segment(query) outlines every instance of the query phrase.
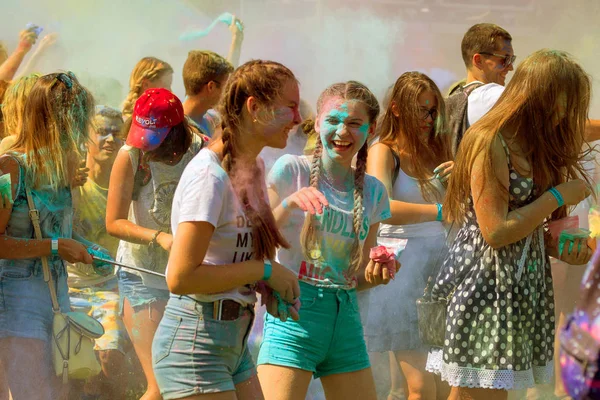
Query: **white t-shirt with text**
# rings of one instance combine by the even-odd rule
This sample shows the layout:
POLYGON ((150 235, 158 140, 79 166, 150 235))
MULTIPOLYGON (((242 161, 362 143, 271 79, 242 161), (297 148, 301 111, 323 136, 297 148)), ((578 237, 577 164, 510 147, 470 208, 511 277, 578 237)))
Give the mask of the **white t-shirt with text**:
MULTIPOLYGON (((222 167, 218 155, 211 150, 205 148, 189 163, 182 175, 174 196, 171 214, 171 225, 173 234, 176 239, 178 225, 183 222, 207 222, 214 226, 214 231, 204 259, 203 264, 212 265, 219 265, 237 263, 253 259, 252 232, 251 224, 246 218, 241 205, 234 191, 228 175, 222 167)), ((253 288, 242 286, 226 292, 211 294, 197 294, 193 295, 198 301, 211 302, 222 299, 231 299, 243 305, 250 304, 256 302, 256 296, 253 288)))

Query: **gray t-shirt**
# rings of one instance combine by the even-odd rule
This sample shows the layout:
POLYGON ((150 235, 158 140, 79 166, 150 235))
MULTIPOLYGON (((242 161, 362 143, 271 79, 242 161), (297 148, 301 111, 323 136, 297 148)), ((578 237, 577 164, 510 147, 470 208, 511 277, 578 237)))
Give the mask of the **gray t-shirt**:
MULTIPOLYGON (((316 228, 321 239, 320 248, 322 260, 315 265, 304 257, 300 239, 305 213, 299 209, 294 209, 285 224, 280 227, 282 233, 291 246, 290 250, 281 248, 277 251, 277 261, 296 273, 301 281, 316 286, 343 289, 351 289, 356 287, 356 278, 349 273, 350 257, 354 236, 352 229, 354 201, 353 191, 338 191, 321 178, 318 189, 326 196, 330 206, 325 208, 323 214, 317 216, 316 228)), ((309 187, 311 157, 303 156, 283 155, 275 164, 271 170, 267 180, 269 188, 275 191, 282 200, 304 187, 309 187)), ((363 219, 358 238, 362 244, 370 231, 370 226, 391 217, 388 196, 384 185, 373 176, 365 174, 363 189, 363 219)))
MULTIPOLYGON (((201 141, 194 134, 192 144, 178 164, 170 165, 160 162, 148 162, 152 176, 150 183, 141 187, 138 199, 131 202, 128 219, 132 222, 149 229, 160 230, 164 232, 170 232, 171 209, 174 194, 184 169, 201 148, 201 141)), ((124 264, 151 270, 161 273, 165 271, 168 260, 168 253, 158 246, 151 247, 146 244, 137 244, 121 240, 117 252, 117 261, 124 264)), ((168 290, 165 279, 157 276, 141 273, 128 269, 123 269, 127 272, 141 276, 145 285, 154 288, 168 290)), ((120 151, 125 151, 129 153, 132 170, 135 175, 139 161, 139 150, 128 145, 124 145, 120 151)))

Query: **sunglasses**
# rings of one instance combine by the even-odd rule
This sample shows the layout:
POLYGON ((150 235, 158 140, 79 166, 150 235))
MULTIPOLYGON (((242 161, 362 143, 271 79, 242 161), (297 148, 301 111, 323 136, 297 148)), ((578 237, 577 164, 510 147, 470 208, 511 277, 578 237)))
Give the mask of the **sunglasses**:
POLYGON ((424 108, 421 108, 419 111, 419 117, 424 120, 426 120, 430 115, 433 122, 434 121, 437 117, 438 111, 436 108, 433 108, 429 110, 424 108))
POLYGON ((503 59, 502 64, 504 68, 507 68, 513 64, 514 64, 515 61, 517 57, 516 55, 505 54, 507 55, 493 53, 485 52, 479 52, 479 54, 498 57, 502 59, 503 59))
POLYGON ((100 138, 105 139, 110 135, 112 135, 115 141, 116 140, 122 140, 121 135, 121 130, 117 129, 96 128, 95 129, 96 133, 100 138))
POLYGON ((58 73, 54 79, 52 86, 57 82, 61 81, 60 82, 64 84, 67 89, 71 89, 73 85, 73 80, 75 79, 75 75, 71 72, 70 71, 66 73, 58 73))

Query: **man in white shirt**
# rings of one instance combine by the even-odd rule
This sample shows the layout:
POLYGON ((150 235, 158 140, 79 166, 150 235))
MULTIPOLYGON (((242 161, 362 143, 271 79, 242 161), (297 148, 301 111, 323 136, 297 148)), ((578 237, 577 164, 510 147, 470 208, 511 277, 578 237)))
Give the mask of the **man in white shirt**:
POLYGON ((490 104, 494 104, 505 83, 507 74, 514 69, 513 64, 516 58, 512 46, 512 37, 505 29, 493 24, 483 23, 474 25, 465 33, 461 45, 462 56, 467 70, 467 77, 464 85, 458 85, 450 95, 447 101, 448 114, 450 118, 450 128, 453 135, 453 147, 456 151, 464 133, 473 122, 468 117, 468 110, 474 108, 474 114, 480 116, 487 111, 490 104), (483 86, 494 85, 483 90, 483 86), (470 98, 479 91, 479 95, 470 98))

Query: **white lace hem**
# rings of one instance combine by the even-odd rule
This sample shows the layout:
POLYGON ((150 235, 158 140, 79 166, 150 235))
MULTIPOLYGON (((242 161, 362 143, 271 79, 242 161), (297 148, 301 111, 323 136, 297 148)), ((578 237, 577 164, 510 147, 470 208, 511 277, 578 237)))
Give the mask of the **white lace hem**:
POLYGON ((441 375, 442 366, 443 362, 443 348, 431 348, 428 355, 426 366, 426 370, 430 372, 434 373, 438 375, 441 375))
POLYGON ((529 388, 537 384, 549 383, 553 375, 553 364, 552 360, 545 366, 535 366, 531 369, 523 371, 505 370, 484 370, 475 368, 461 367, 454 363, 448 364, 442 361, 443 349, 430 350, 426 366, 427 371, 440 375, 442 380, 447 381, 451 387, 461 387, 512 390, 520 390, 529 388))

